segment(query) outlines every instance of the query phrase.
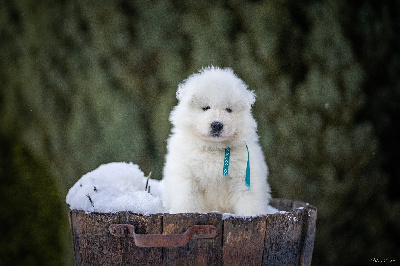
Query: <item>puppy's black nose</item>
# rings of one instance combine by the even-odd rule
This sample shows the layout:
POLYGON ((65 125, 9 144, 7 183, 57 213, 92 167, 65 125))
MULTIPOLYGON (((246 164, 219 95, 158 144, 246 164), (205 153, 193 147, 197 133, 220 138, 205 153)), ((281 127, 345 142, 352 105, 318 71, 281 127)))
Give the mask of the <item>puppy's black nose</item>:
POLYGON ((223 123, 216 121, 215 121, 211 123, 211 129, 215 132, 220 132, 223 128, 223 123))

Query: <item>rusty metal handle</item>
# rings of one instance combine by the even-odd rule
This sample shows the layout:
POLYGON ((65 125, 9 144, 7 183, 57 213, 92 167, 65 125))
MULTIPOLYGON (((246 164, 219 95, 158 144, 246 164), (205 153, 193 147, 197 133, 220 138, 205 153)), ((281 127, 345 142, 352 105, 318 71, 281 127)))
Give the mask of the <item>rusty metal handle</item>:
POLYGON ((183 246, 193 239, 206 239, 215 238, 217 233, 216 227, 212 225, 195 225, 191 227, 185 232, 182 234, 172 234, 168 235, 158 234, 136 234, 134 225, 129 224, 110 224, 109 230, 111 234, 117 237, 134 237, 135 245, 139 247, 179 247, 183 246))

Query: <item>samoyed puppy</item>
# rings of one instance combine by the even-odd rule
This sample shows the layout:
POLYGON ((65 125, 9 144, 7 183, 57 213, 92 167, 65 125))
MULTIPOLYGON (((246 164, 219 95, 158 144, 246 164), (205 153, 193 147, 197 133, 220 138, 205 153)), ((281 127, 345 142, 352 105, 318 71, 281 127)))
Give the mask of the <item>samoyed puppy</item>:
POLYGON ((190 76, 178 86, 177 95, 178 103, 171 112, 170 119, 173 126, 172 133, 168 139, 166 160, 163 172, 164 177, 161 185, 165 207, 172 213, 193 212, 207 212, 216 211, 244 215, 255 215, 267 213, 270 196, 270 188, 267 182, 268 171, 262 150, 258 141, 257 126, 250 109, 255 101, 255 94, 247 89, 247 85, 228 68, 208 67, 190 76))

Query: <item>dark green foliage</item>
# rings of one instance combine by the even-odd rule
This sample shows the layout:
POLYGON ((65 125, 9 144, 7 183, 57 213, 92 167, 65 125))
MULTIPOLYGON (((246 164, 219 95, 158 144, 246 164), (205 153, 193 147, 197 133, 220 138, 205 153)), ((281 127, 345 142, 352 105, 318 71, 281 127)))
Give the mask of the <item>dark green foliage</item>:
POLYGON ((22 145, 7 139, 0 138, 0 236, 0 265, 60 265, 63 260, 62 241, 60 235, 60 229, 63 224, 66 229, 65 216, 62 210, 62 202, 59 196, 59 191, 55 184, 52 176, 48 173, 48 169, 35 158, 30 155, 22 145))
POLYGON ((395 1, 242 1, 127 1, 66 1, 62 2, 21 0, 0 3, 0 131, 7 136, 16 134, 28 152, 43 161, 57 181, 63 198, 71 185, 84 173, 110 161, 134 161, 146 173, 153 171, 153 177, 161 178, 167 138, 170 130, 168 116, 174 103, 177 85, 190 74, 209 64, 232 67, 257 94, 254 112, 258 125, 260 138, 270 169, 270 181, 274 196, 307 201, 318 207, 317 234, 314 261, 316 265, 328 265, 364 263, 373 258, 397 259, 400 212, 400 168, 396 159, 400 154, 398 117, 400 113, 400 4, 395 1))

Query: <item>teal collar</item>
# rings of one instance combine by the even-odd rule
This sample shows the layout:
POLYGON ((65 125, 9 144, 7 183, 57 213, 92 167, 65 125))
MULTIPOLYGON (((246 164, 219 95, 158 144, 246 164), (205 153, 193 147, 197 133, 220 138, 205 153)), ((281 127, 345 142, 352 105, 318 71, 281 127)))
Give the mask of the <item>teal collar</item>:
MULTIPOLYGON (((225 149, 224 163, 223 168, 223 176, 227 176, 229 172, 230 154, 230 148, 228 147, 226 148, 225 149)), ((248 156, 246 169, 245 178, 245 183, 249 191, 250 189, 250 165, 249 150, 247 145, 246 143, 247 154, 248 156)))

